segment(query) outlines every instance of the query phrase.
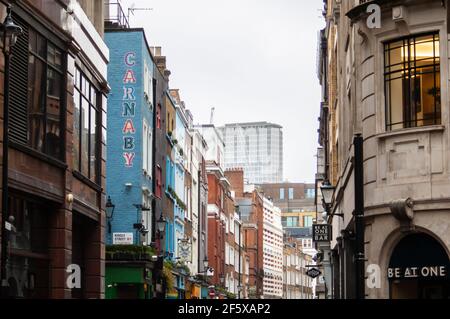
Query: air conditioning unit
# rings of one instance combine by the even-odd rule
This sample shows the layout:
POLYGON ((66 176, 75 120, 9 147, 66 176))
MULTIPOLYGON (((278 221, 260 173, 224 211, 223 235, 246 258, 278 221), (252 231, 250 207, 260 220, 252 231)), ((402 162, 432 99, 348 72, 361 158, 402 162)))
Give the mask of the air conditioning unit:
POLYGON ((396 22, 405 21, 407 17, 407 10, 405 6, 396 6, 392 8, 392 20, 396 22))

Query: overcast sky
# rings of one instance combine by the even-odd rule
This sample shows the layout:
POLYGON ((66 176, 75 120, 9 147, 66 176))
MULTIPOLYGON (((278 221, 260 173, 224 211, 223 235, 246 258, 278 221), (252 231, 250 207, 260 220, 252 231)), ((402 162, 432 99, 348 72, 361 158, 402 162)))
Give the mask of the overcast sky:
POLYGON ((320 16, 323 0, 121 0, 125 7, 129 6, 153 8, 153 11, 138 11, 130 18, 132 27, 144 27, 151 46, 162 46, 162 54, 166 56, 168 68, 172 73, 169 84, 172 89, 178 88, 182 98, 193 114, 195 124, 210 123, 210 107, 215 107, 214 124, 218 126, 227 123, 259 121, 268 121, 282 125, 284 134, 284 178, 292 182, 313 182, 315 174, 320 91, 316 73, 317 33, 324 24, 320 16))

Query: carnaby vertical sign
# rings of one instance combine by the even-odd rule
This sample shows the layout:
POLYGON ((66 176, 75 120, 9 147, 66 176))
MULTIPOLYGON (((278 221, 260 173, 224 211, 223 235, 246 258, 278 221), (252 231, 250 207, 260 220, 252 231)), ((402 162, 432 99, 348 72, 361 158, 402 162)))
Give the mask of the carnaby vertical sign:
POLYGON ((135 73, 136 61, 136 52, 127 52, 124 57, 125 71, 126 69, 123 79, 123 90, 122 111, 122 115, 124 122, 122 131, 123 135, 123 155, 125 167, 133 167, 133 162, 136 156, 135 149, 135 137, 136 131, 133 120, 134 120, 136 109, 136 98, 135 93, 137 82, 135 73))

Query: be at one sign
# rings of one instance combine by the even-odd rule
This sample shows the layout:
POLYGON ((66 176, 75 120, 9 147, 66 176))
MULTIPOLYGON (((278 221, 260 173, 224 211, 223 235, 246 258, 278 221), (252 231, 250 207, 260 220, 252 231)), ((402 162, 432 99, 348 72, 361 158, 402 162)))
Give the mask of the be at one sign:
POLYGON ((327 224, 314 224, 313 227, 313 241, 316 242, 330 242, 331 240, 331 225, 327 224))

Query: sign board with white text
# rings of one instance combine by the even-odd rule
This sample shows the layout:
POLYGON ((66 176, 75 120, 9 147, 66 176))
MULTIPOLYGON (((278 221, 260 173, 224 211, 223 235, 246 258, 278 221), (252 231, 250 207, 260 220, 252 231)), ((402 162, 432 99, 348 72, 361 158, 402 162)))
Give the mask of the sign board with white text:
POLYGON ((113 233, 113 245, 132 245, 133 243, 133 233, 113 233))
POLYGON ((313 224, 313 242, 330 242, 331 240, 331 225, 327 224, 313 224))

